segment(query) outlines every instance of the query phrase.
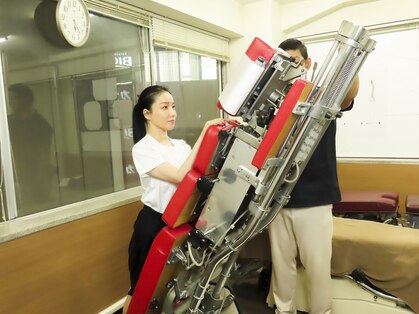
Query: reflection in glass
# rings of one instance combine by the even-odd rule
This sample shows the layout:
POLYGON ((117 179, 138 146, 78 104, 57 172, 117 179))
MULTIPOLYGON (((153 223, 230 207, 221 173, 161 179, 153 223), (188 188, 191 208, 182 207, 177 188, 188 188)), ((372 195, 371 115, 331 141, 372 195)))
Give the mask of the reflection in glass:
POLYGON ((15 188, 18 208, 26 214, 38 211, 38 210, 51 207, 51 199, 50 195, 54 176, 56 180, 56 170, 50 160, 53 131, 51 126, 47 121, 34 107, 34 96, 32 91, 26 84, 13 84, 8 88, 9 100, 9 104, 11 111, 8 117, 9 132, 12 150, 12 156, 14 164, 15 182, 15 188))
MULTIPOLYGON (((96 15, 91 15, 91 32, 88 42, 81 48, 60 48, 42 36, 32 22, 28 24, 28 17, 32 17, 39 1, 24 0, 6 3, 13 14, 3 16, 0 22, 1 30, 11 35, 0 45, 4 63, 5 88, 16 193, 18 217, 125 189, 139 185, 138 175, 133 170, 131 155, 132 142, 131 113, 137 96, 145 86, 150 85, 150 74, 148 38, 148 31, 138 26, 96 15)), ((0 5, 0 11, 6 11, 4 0, 0 5)))

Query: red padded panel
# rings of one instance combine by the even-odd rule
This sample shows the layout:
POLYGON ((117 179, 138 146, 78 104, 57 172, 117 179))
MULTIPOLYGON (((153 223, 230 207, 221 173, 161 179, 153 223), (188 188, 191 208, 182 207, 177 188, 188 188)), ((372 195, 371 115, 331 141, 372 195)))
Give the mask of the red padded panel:
POLYGON ((333 204, 333 212, 336 213, 396 213, 398 207, 398 203, 399 199, 398 194, 393 192, 369 191, 347 191, 342 193, 342 200, 338 203, 333 204))
POLYGON ((193 169, 191 169, 185 176, 179 185, 178 185, 177 189, 168 204, 162 216, 162 218, 166 223, 169 227, 174 228, 188 221, 197 202, 200 194, 196 186, 197 181, 202 175, 201 173, 193 169))
POLYGON ((240 125, 237 121, 231 120, 222 125, 214 125, 209 127, 198 150, 192 169, 188 172, 182 180, 167 206, 163 214, 162 219, 166 222, 168 226, 174 228, 189 221, 193 210, 195 208, 196 204, 199 199, 200 193, 196 187, 196 183, 201 176, 210 174, 209 167, 211 163, 218 144, 218 135, 221 130, 227 131, 240 125))
POLYGON ((419 213, 419 195, 408 195, 406 199, 406 213, 410 214, 414 214, 418 215, 419 213))
POLYGON ((220 102, 221 101, 217 101, 217 107, 221 110, 223 110, 223 108, 220 102))
POLYGON ((161 295, 165 295, 167 291, 166 285, 176 274, 177 268, 177 264, 169 265, 165 265, 172 249, 182 244, 185 240, 188 233, 192 228, 187 223, 175 229, 171 229, 168 227, 163 228, 161 232, 157 236, 154 241, 150 250, 133 294, 128 311, 128 314, 142 314, 146 313, 153 298, 156 298, 161 295))
POLYGON ((264 58, 266 62, 267 61, 271 61, 270 60, 275 53, 275 50, 262 40, 260 38, 256 37, 252 42, 248 49, 247 48, 246 54, 249 58, 250 60, 255 61, 260 57, 264 58))
POLYGON ((239 126, 240 124, 236 121, 232 120, 228 120, 224 125, 214 125, 209 127, 206 132, 200 146, 195 159, 193 166, 194 169, 201 173, 205 175, 211 174, 209 167, 214 156, 215 151, 218 144, 218 135, 220 131, 227 131, 239 126))
POLYGON ((300 79, 294 83, 283 101, 274 118, 253 159, 252 164, 259 169, 261 169, 266 160, 277 155, 292 125, 296 118, 296 116, 292 114, 292 111, 299 100, 304 101, 312 87, 312 84, 304 80, 300 79))

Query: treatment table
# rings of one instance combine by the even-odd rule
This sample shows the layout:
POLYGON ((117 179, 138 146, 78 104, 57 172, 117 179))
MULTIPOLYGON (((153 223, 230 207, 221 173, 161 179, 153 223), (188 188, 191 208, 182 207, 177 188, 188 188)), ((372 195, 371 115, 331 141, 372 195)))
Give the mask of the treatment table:
MULTIPOLYGON (((363 220, 334 217, 333 247, 331 264, 333 287, 333 314, 349 314, 356 313, 383 314, 412 313, 419 312, 419 230, 415 229, 363 220), (363 282, 357 278, 352 279, 351 275, 354 271, 372 284, 365 288, 363 282), (367 289, 372 286, 371 290, 367 289)), ((269 237, 267 231, 254 238, 245 246, 240 255, 241 261, 251 259, 270 260, 269 237)), ((297 286, 296 299, 296 305, 299 310, 309 312, 308 294, 303 283, 306 279, 301 267, 298 274, 299 282, 297 286)))
POLYGON ((393 219, 397 217, 399 202, 399 196, 397 192, 381 191, 342 191, 342 197, 341 201, 333 205, 333 214, 340 217, 372 220, 382 222, 393 219))
POLYGON ((375 286, 400 299, 410 306, 415 312, 419 312, 419 230, 397 226, 367 221, 338 218, 334 217, 334 223, 332 265, 332 274, 338 276, 350 274, 355 270, 362 271, 367 279, 375 286))

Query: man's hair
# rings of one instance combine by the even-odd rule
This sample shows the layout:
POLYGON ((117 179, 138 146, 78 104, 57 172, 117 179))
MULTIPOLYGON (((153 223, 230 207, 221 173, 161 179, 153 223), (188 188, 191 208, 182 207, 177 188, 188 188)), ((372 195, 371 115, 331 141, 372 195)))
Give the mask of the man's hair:
POLYGON ((34 97, 32 90, 26 85, 21 83, 17 83, 19 84, 14 84, 12 85, 8 88, 9 92, 13 92, 18 97, 22 100, 28 103, 33 103, 34 97))
POLYGON ((291 39, 287 39, 280 44, 279 47, 285 51, 290 50, 299 50, 302 56, 306 61, 308 57, 308 55, 307 48, 303 42, 299 40, 294 38, 289 38, 291 39))

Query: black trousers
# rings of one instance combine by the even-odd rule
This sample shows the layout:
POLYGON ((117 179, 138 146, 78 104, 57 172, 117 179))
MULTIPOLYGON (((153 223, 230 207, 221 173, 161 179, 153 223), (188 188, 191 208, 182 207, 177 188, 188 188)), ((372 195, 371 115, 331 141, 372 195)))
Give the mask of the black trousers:
POLYGON ((157 235, 166 225, 162 219, 162 215, 148 206, 145 205, 143 209, 140 212, 133 226, 133 233, 129 245, 128 251, 129 259, 128 263, 130 275, 130 279, 131 287, 127 294, 132 296, 146 259, 152 244, 157 235))

